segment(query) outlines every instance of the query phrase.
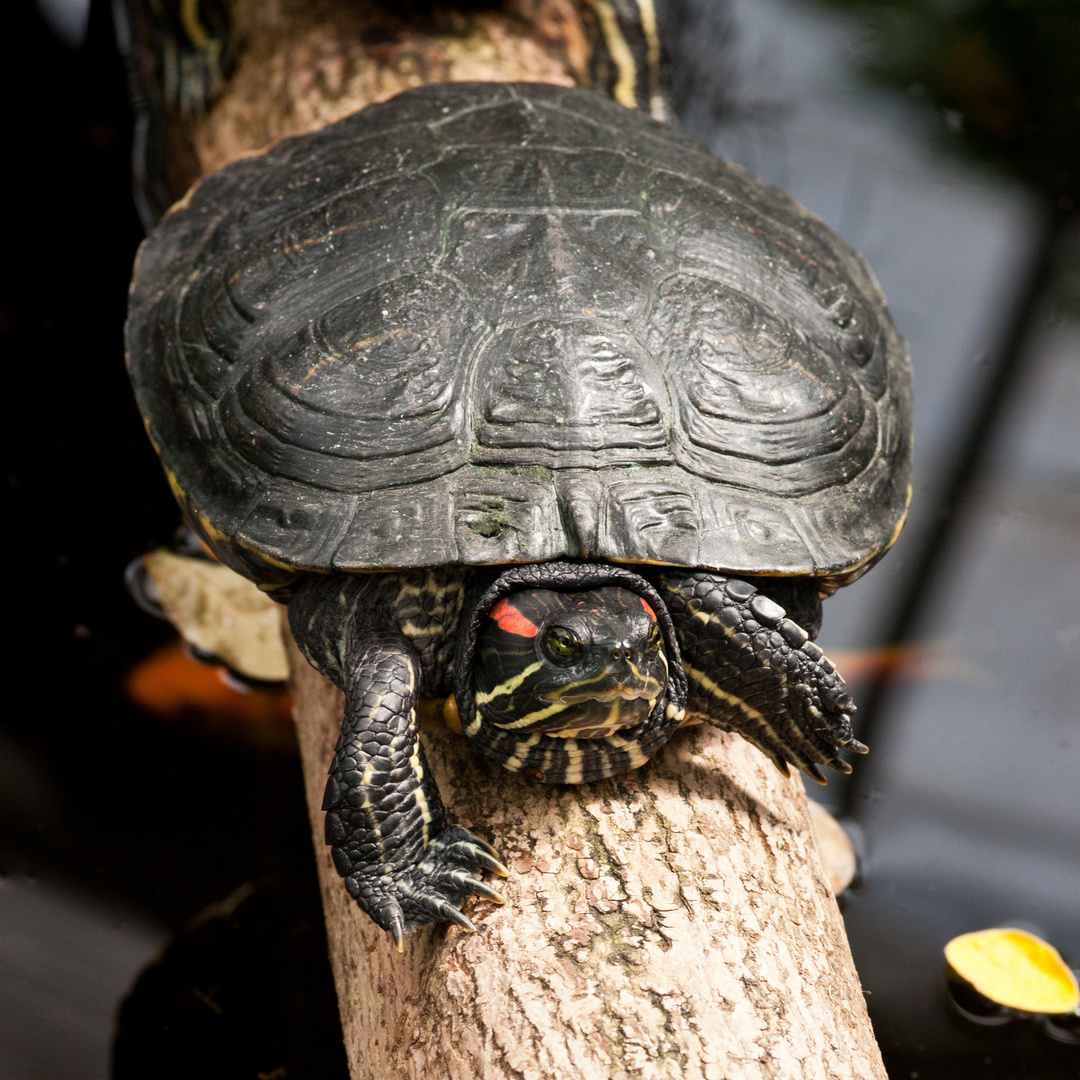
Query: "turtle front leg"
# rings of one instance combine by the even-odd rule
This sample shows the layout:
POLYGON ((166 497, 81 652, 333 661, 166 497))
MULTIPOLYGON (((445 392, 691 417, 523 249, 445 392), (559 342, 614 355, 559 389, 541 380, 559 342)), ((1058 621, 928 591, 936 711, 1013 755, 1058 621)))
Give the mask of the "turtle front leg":
POLYGON ((736 732, 761 749, 786 776, 790 762, 819 783, 827 782, 817 765, 822 764, 844 773, 852 771, 836 752, 840 746, 864 754, 867 748, 854 738, 849 717, 856 711, 843 680, 800 626, 787 618, 785 610, 746 581, 709 572, 666 569, 658 574, 658 587, 672 615, 689 683, 687 714, 736 732))
POLYGON ((421 671, 418 654, 393 621, 365 604, 363 581, 327 578, 302 583, 289 606, 290 623, 295 639, 315 667, 343 690, 346 698, 342 730, 330 769, 324 800, 326 841, 348 892, 377 925, 390 932, 400 952, 404 933, 429 922, 448 921, 476 929, 458 907, 467 895, 478 894, 501 904, 503 898, 475 875, 484 869, 507 875, 493 848, 461 827, 447 825, 441 797, 428 768, 420 741, 416 708, 421 671))

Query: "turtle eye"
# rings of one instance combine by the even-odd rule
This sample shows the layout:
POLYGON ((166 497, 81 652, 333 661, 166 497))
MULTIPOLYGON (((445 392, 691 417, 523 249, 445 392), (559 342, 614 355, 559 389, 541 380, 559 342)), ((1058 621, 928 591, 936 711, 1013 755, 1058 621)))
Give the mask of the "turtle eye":
POLYGON ((655 652, 659 650, 662 644, 662 635, 656 623, 652 623, 650 627, 647 638, 647 646, 650 652, 655 652))
POLYGON ((546 651, 551 658, 557 662, 565 663, 574 657, 578 650, 579 644, 578 639, 572 631, 564 627, 558 626, 553 626, 548 629, 544 641, 546 651))

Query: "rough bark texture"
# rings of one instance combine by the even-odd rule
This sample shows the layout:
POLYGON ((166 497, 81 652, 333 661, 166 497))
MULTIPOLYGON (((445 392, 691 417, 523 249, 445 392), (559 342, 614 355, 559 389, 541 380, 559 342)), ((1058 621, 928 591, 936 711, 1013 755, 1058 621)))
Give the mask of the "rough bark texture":
POLYGON ((343 696, 306 663, 290 641, 298 730, 346 1044, 354 1079, 619 1080, 636 1076, 714 1080, 761 1078, 885 1078, 837 907, 818 859, 801 783, 784 779, 760 753, 737 737, 702 727, 683 730, 655 760, 637 773, 585 787, 545 788, 482 759, 463 738, 443 730, 424 733, 428 760, 453 818, 496 845, 513 874, 500 885, 507 902, 502 908, 478 899, 466 910, 481 931, 474 935, 450 926, 426 927, 408 937, 404 954, 350 902, 323 843, 322 793, 343 710, 343 696))
POLYGON ((536 81, 568 86, 588 86, 589 47, 576 0, 505 0, 500 4, 463 11, 437 4, 423 14, 403 12, 386 0, 235 0, 230 4, 236 59, 226 90, 207 113, 170 124, 167 158, 169 187, 176 199, 198 178, 246 154, 261 150, 289 136, 316 130, 376 102, 384 101, 408 88, 438 82, 477 81, 536 81))

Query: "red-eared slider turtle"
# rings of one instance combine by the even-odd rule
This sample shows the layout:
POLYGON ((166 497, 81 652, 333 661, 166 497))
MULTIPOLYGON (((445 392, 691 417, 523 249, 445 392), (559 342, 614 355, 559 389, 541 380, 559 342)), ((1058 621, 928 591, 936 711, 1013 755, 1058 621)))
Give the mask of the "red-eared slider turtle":
POLYGON ((420 88, 213 174, 151 234, 138 255, 127 333, 130 371, 147 425, 188 520, 222 560, 286 602, 299 647, 347 695, 343 728, 326 791, 326 837, 350 895, 397 940, 416 925, 445 919, 469 925, 457 907, 467 894, 495 895, 476 875, 482 867, 504 872, 489 845, 448 822, 418 739, 417 696, 451 696, 449 716, 486 755, 549 783, 587 782, 640 766, 689 718, 740 732, 785 771, 789 762, 820 780, 819 764, 848 772, 837 748, 861 750, 849 723, 854 707, 839 676, 811 640, 820 624, 820 598, 860 574, 893 542, 904 516, 909 487, 910 371, 906 352, 866 265, 822 224, 777 190, 719 159, 674 129, 588 92, 541 85, 461 84, 420 88))

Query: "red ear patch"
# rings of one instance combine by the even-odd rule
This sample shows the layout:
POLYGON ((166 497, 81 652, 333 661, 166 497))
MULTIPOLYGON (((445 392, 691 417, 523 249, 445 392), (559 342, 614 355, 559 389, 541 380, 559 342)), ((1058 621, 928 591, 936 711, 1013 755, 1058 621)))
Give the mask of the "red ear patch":
POLYGON ((534 624, 524 615, 506 598, 502 598, 494 606, 488 614, 504 632, 532 638, 538 634, 538 627, 534 624))
POLYGON ((644 609, 654 623, 657 619, 654 609, 643 597, 638 597, 644 609))

